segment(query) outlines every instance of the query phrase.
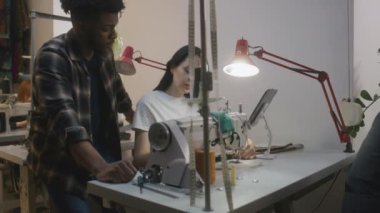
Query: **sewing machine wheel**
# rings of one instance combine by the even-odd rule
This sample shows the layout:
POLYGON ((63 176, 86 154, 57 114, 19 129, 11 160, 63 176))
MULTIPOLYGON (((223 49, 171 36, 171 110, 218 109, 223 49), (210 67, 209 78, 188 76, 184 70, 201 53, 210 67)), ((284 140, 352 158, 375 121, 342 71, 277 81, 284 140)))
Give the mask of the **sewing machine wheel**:
POLYGON ((171 134, 168 126, 164 123, 155 123, 150 126, 149 133, 148 133, 150 144, 153 150, 158 151, 164 151, 169 147, 171 140, 171 134))

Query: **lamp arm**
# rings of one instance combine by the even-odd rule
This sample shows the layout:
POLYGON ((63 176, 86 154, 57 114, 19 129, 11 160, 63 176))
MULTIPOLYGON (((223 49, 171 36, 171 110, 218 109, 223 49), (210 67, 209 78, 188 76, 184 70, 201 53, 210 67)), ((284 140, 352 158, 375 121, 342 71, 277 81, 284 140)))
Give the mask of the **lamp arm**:
MULTIPOLYGON (((298 73, 314 79, 320 81, 323 91, 330 113, 339 136, 341 142, 347 144, 345 152, 353 152, 352 147, 351 140, 347 131, 347 128, 344 122, 334 91, 332 86, 327 72, 316 70, 312 68, 287 59, 266 51, 262 47, 260 49, 250 54, 255 56, 260 59, 284 68, 298 73), (327 88, 325 83, 327 82, 327 88)), ((249 47, 253 49, 255 47, 249 47)))
POLYGON ((253 55, 260 59, 290 70, 301 74, 314 79, 318 80, 318 77, 313 75, 321 73, 323 71, 319 71, 312 68, 295 62, 285 58, 279 56, 272 53, 268 52, 262 48, 260 50, 256 51, 252 54, 250 55, 253 55), (301 68, 295 68, 287 65, 283 63, 281 63, 266 57, 264 57, 264 55, 268 55, 269 56, 287 63, 293 65, 300 67, 301 68))
POLYGON ((166 69, 166 65, 162 63, 149 59, 145 58, 141 56, 137 57, 134 60, 140 64, 141 64, 151 67, 158 69, 163 70, 165 71, 166 69))

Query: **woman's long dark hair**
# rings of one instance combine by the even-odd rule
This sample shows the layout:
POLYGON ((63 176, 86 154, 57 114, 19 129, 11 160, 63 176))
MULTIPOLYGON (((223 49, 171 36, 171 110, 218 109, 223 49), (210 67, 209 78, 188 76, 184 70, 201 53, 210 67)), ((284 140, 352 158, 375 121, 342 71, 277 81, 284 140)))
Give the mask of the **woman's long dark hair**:
MULTIPOLYGON (((179 49, 166 64, 166 70, 164 75, 157 86, 154 90, 165 91, 167 90, 172 83, 173 79, 173 76, 171 72, 171 69, 180 65, 188 56, 189 50, 189 46, 187 45, 179 49)), ((200 57, 201 55, 201 49, 197 47, 195 47, 195 55, 200 57)))

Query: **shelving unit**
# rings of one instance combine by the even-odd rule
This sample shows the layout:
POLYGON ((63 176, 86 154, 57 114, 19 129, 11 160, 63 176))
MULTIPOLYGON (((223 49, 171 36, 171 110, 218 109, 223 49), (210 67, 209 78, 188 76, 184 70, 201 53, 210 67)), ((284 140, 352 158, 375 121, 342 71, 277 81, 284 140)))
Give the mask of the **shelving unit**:
POLYGON ((1 80, 1 89, 7 93, 12 92, 12 84, 17 78, 18 73, 29 65, 23 62, 23 60, 20 55, 29 52, 30 32, 30 24, 28 14, 29 13, 28 6, 28 0, 0 0, 0 33, 1 47, 0 77, 3 79, 9 79, 9 84, 7 80, 3 85, 1 80))
POLYGON ((5 29, 4 27, 5 33, 0 33, 0 39, 9 39, 10 25, 10 1, 4 0, 3 0, 4 2, 2 4, 4 8, 3 7, 3 11, 0 10, 0 12, 2 12, 4 16, 2 18, 4 19, 0 21, 3 21, 6 26, 5 25, 5 29))
MULTIPOLYGON (((4 31, 0 33, 0 39, 2 39, 4 43, 8 43, 9 45, 10 39, 10 29, 11 19, 10 15, 11 7, 11 2, 6 0, 2 3, 3 7, 1 11, 2 13, 2 17, 0 18, 4 19, 0 21, 4 23, 4 28, 1 30, 4 31)), ((4 51, 0 57, 5 57, 3 58, 4 60, 2 64, 1 62, 1 68, 0 66, 1 73, 0 77, 8 76, 7 75, 9 72, 11 76, 12 66, 12 55, 7 55, 9 54, 7 50, 8 49, 7 45, 4 45, 4 49, 1 51, 4 51)), ((0 89, 2 89, 1 86, 3 85, 0 85, 0 89)))
POLYGON ((35 33, 36 25, 36 19, 40 18, 41 19, 59 20, 64 21, 71 21, 71 19, 69 17, 61 16, 45 13, 34 11, 30 11, 31 27, 31 41, 30 56, 22 56, 26 59, 30 59, 29 75, 31 75, 33 71, 33 68, 35 56, 35 45, 36 31, 35 33))

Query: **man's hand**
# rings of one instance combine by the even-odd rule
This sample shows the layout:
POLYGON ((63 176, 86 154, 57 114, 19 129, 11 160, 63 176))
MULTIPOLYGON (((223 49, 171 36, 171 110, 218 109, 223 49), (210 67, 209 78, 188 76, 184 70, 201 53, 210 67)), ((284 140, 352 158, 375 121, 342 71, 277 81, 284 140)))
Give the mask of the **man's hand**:
POLYGON ((132 180, 137 172, 137 170, 130 161, 126 161, 123 160, 108 164, 106 167, 102 168, 102 170, 96 174, 96 179, 100 181, 107 182, 112 182, 117 183, 124 182, 128 182, 132 180))

